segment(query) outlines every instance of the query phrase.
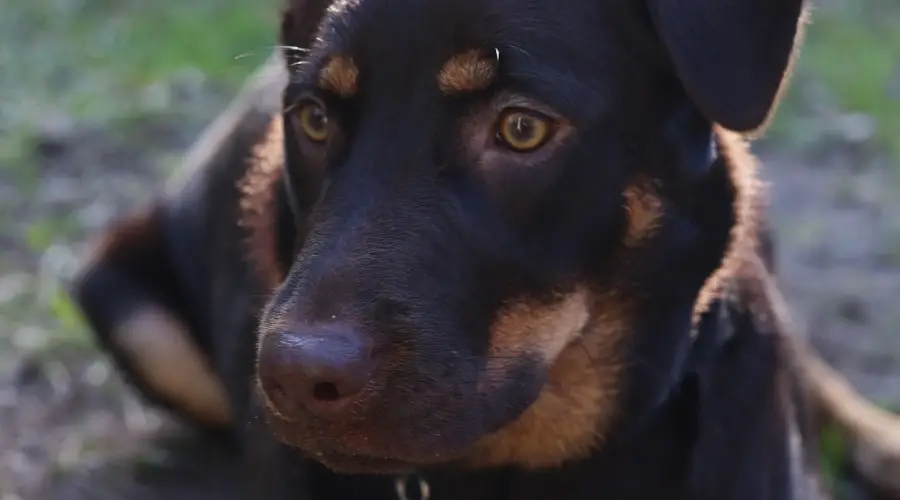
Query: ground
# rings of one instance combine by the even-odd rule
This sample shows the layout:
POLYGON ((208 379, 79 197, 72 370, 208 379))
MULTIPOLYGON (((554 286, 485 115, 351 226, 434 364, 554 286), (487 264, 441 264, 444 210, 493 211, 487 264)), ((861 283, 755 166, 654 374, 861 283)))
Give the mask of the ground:
MULTIPOLYGON (((170 425, 164 415, 141 404, 97 351, 62 286, 87 235, 118 213, 136 208, 178 163, 179 155, 232 96, 246 75, 266 58, 273 45, 277 0, 155 0, 0 0, 0 171, 0 500, 36 500, 70 470, 84 470, 135 450, 145 436, 170 425)), ((780 280, 798 321, 809 331, 816 347, 864 393, 885 406, 900 408, 900 307, 900 157, 900 33, 888 25, 900 9, 894 0, 819 0, 793 85, 768 134, 756 144, 767 180, 777 232, 780 280)), ((167 456, 142 451, 142 467, 157 471, 167 456)), ((860 498, 848 490, 841 498, 860 498)))

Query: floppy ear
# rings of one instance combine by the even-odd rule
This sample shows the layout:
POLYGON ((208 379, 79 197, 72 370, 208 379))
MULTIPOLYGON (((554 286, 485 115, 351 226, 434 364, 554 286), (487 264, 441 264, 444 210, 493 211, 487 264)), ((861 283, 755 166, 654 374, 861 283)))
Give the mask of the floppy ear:
POLYGON ((119 220, 102 232, 69 287, 70 293, 102 346, 110 353, 127 380, 150 401, 169 409, 191 422, 209 429, 223 429, 230 421, 230 407, 222 384, 211 366, 210 346, 199 337, 199 327, 184 284, 189 280, 180 272, 174 256, 166 242, 162 225, 161 205, 157 204, 144 211, 119 220))
POLYGON ((760 128, 766 121, 777 102, 782 84, 789 70, 802 18, 804 0, 647 0, 654 24, 674 66, 675 71, 691 98, 709 119, 737 132, 748 132, 760 128))

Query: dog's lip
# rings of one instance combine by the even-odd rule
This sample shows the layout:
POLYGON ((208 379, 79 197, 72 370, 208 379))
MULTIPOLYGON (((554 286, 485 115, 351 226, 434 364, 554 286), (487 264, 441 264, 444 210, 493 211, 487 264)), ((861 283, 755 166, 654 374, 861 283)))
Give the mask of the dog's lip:
POLYGON ((425 466, 434 465, 451 461, 458 457, 459 450, 413 457, 406 457, 382 453, 377 450, 359 450, 350 444, 345 446, 316 439, 309 440, 300 438, 295 434, 295 426, 290 422, 282 419, 275 415, 269 415, 269 425, 275 437, 285 445, 298 449, 310 457, 330 467, 334 464, 335 470, 343 470, 348 468, 359 473, 378 473, 379 469, 392 473, 401 473, 425 466))
POLYGON ((365 473, 369 474, 402 475, 412 473, 422 465, 398 459, 373 456, 361 454, 348 454, 330 451, 320 451, 309 454, 312 458, 329 468, 337 472, 357 474, 365 473))

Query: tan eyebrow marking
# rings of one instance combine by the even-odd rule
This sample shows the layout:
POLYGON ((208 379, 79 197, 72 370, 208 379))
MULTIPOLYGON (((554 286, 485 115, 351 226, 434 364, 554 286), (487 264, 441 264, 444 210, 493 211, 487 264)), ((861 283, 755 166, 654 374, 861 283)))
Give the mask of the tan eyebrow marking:
POLYGON ((342 97, 352 97, 357 91, 359 70, 355 63, 350 57, 342 55, 338 55, 330 58, 320 71, 318 83, 321 88, 331 91, 342 97))
POLYGON ((453 56, 445 62, 437 77, 439 87, 442 93, 450 94, 480 90, 485 88, 496 78, 497 68, 496 60, 485 57, 482 51, 475 49, 453 56))
POLYGON ((628 216, 628 229, 625 239, 626 246, 631 247, 637 246, 651 237, 658 228, 662 214, 662 202, 647 182, 639 182, 630 186, 625 190, 624 194, 628 216))

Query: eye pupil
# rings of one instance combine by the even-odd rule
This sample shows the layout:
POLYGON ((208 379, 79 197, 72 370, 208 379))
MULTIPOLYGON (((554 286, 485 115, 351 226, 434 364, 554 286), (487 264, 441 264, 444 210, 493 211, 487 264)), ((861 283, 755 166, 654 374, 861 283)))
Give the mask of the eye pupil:
POLYGON ((327 118, 319 107, 315 107, 310 113, 309 120, 310 124, 313 128, 321 130, 326 126, 327 122, 327 118))
POLYGON ((526 111, 517 110, 509 112, 502 116, 496 134, 496 139, 501 146, 520 152, 531 151, 545 144, 552 134, 552 126, 550 120, 526 111))
POLYGON ((306 102, 300 109, 299 115, 300 119, 300 124, 305 135, 311 140, 317 142, 321 142, 327 139, 329 132, 328 121, 328 115, 323 106, 315 102, 306 102))
POLYGON ((526 142, 535 135, 535 128, 532 118, 520 115, 513 117, 513 133, 516 139, 523 142, 526 142))

